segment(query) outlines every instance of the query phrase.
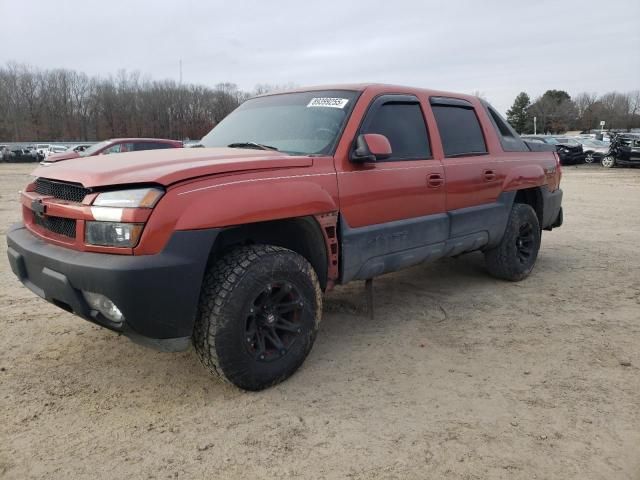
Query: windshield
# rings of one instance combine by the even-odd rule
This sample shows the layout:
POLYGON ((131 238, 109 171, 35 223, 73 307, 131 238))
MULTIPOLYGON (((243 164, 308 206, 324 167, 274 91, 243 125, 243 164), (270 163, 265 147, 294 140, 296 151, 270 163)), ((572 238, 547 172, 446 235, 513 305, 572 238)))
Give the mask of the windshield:
POLYGON ((83 157, 94 155, 96 153, 100 150, 109 145, 111 142, 110 140, 106 140, 95 144, 83 151, 78 153, 83 157))
POLYGON ((281 94, 260 97, 248 100, 229 115, 200 141, 206 147, 227 147, 231 145, 237 148, 257 148, 274 149, 289 154, 311 155, 316 154, 331 154, 338 140, 340 133, 348 118, 357 97, 357 92, 337 90, 281 94))

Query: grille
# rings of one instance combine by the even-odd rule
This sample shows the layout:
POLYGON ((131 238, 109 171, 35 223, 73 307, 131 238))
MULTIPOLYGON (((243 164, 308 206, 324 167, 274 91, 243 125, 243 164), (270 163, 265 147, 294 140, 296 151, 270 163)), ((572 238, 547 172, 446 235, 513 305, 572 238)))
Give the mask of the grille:
POLYGON ((54 181, 42 178, 38 178, 35 182, 35 191, 41 195, 50 196, 68 201, 81 202, 88 193, 91 191, 79 184, 54 181))
POLYGON ((45 229, 60 235, 76 239, 76 220, 74 219, 51 216, 39 216, 34 213, 34 223, 45 229))

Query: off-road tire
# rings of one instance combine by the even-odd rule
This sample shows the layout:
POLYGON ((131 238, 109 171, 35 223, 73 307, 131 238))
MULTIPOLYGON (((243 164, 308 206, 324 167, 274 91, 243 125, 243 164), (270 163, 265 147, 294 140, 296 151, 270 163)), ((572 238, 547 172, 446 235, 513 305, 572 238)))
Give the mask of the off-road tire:
POLYGON ((533 208, 528 204, 515 203, 511 210, 504 235, 499 245, 494 248, 485 251, 485 260, 487 268, 490 274, 498 278, 511 281, 520 281, 527 277, 534 268, 541 242, 541 233, 538 218, 533 208), (529 256, 523 256, 522 240, 524 237, 530 239, 530 246, 528 243, 529 256), (530 231, 530 235, 523 236, 523 232, 530 231))
POLYGON ((300 255, 288 249, 267 245, 238 246, 230 250, 208 269, 203 282, 193 337, 194 346, 200 360, 213 374, 245 390, 258 391, 279 383, 293 374, 304 361, 311 349, 317 333, 322 311, 322 294, 316 273, 307 260, 300 255), (277 332, 284 336, 289 335, 290 344, 286 351, 265 350, 264 335, 260 344, 250 341, 248 329, 255 333, 257 320, 253 310, 264 308, 256 305, 257 300, 275 288, 277 297, 278 287, 272 285, 287 285, 287 290, 296 292, 295 332, 277 332), (261 357, 254 352, 266 352, 261 357))
POLYGON ((616 164, 615 157, 614 157, 610 155, 607 155, 603 157, 601 161, 601 165, 605 168, 611 168, 615 167, 616 164))

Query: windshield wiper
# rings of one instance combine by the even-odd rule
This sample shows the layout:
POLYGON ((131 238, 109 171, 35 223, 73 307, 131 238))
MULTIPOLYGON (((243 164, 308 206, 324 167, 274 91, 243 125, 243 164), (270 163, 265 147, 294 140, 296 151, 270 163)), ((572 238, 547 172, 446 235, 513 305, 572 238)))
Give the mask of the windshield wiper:
POLYGON ((279 151, 276 147, 261 144, 254 142, 238 142, 227 145, 227 147, 232 148, 249 148, 262 150, 266 150, 279 151))

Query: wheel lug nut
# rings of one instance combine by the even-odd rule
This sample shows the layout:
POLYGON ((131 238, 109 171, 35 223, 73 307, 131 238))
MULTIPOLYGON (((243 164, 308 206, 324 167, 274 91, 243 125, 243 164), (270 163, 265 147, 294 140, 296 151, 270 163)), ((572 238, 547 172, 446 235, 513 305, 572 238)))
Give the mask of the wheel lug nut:
POLYGON ((280 352, 281 356, 284 356, 286 352, 285 350, 281 350, 280 352))
POLYGON ((264 360, 265 356, 264 355, 260 355, 260 359, 263 360, 264 360))
POLYGON ((299 327, 297 330, 297 333, 301 333, 301 329, 299 327))

